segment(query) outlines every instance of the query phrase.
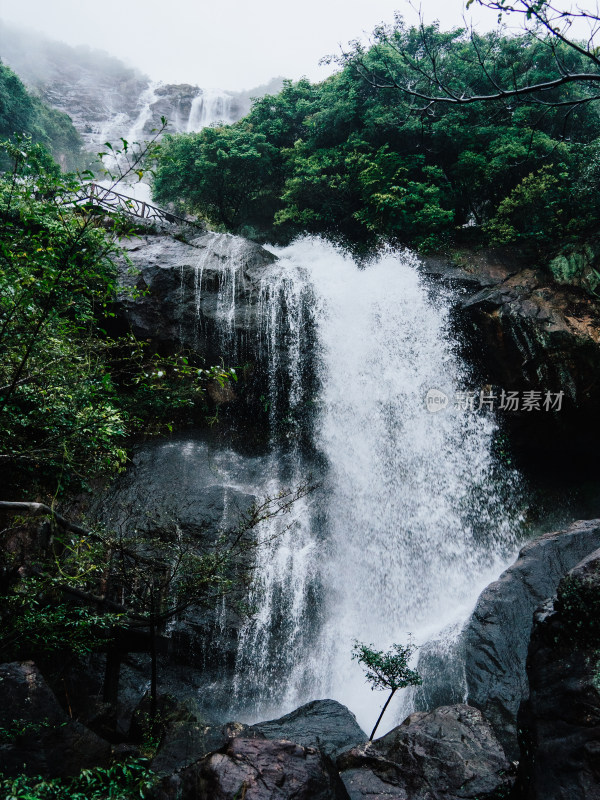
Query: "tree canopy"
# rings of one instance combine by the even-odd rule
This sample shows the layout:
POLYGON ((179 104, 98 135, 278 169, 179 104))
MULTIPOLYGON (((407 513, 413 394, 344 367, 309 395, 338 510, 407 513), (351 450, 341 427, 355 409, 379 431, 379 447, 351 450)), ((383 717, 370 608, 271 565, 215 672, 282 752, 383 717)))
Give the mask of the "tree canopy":
POLYGON ((558 62, 571 71, 590 69, 582 53, 557 39, 552 46, 529 31, 513 37, 499 31, 480 35, 462 28, 443 33, 437 25, 408 27, 399 17, 391 28, 377 28, 370 48, 356 43, 340 58, 340 71, 319 84, 286 82, 281 93, 256 100, 249 115, 234 125, 168 139, 159 152, 154 193, 161 202, 176 201, 231 231, 241 231, 248 224, 259 239, 285 240, 301 232, 313 232, 356 243, 371 244, 379 239, 426 248, 440 248, 462 238, 475 235, 482 241, 551 249, 556 241, 575 241, 595 231, 600 208, 596 184, 600 139, 599 103, 595 102, 597 86, 584 81, 555 84, 542 95, 502 96, 486 102, 450 102, 454 96, 468 98, 491 95, 499 85, 509 86, 517 74, 520 85, 552 81, 558 62), (433 85, 448 87, 448 102, 430 102, 433 85), (223 202, 226 187, 239 194, 239 202, 223 202), (250 152, 241 158, 240 143, 250 152))

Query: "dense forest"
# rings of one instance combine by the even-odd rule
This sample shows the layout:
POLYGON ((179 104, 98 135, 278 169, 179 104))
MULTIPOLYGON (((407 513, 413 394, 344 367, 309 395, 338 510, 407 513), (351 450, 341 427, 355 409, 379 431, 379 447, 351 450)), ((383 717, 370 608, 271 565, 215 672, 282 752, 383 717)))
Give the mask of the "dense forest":
POLYGON ((4 139, 11 139, 15 134, 28 135, 33 143, 43 146, 61 166, 64 170, 74 170, 83 166, 84 157, 81 151, 82 139, 72 123, 68 115, 50 107, 26 89, 19 77, 7 66, 0 63, 0 135, 4 139))
MULTIPOLYGON (((516 72, 522 84, 542 84, 556 76, 557 58, 572 71, 585 71, 587 58, 561 42, 553 49, 535 36, 479 35, 463 30, 442 33, 437 26, 407 28, 400 20, 393 29, 379 32, 379 41, 366 51, 358 46, 341 58, 341 69, 322 83, 288 82, 281 93, 256 101, 250 114, 234 126, 169 137, 161 145, 153 192, 158 202, 173 202, 223 228, 267 240, 287 240, 303 231, 322 234, 366 247, 381 239, 432 251, 465 241, 494 244, 516 244, 542 260, 565 244, 579 245, 593 236, 597 227, 600 118, 593 83, 566 83, 539 95, 510 96, 479 103, 425 102, 403 90, 403 85, 416 87, 423 94, 431 83, 448 84, 456 96, 489 95, 500 85, 510 85, 516 72), (425 73, 435 52, 436 77, 425 73)), ((579 277, 557 273, 558 280, 579 277)), ((598 278, 592 277, 590 288, 594 289, 598 278)))

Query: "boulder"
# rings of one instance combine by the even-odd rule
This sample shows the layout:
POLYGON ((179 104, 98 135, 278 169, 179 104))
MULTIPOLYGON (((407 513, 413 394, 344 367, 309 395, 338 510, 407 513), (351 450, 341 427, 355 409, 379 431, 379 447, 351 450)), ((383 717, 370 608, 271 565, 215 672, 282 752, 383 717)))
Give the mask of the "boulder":
POLYGON ((548 601, 536 612, 527 663, 530 693, 528 699, 522 704, 519 716, 522 757, 519 773, 522 797, 526 800, 598 800, 600 796, 600 550, 596 550, 571 571, 560 583, 557 598, 548 601))
POLYGON ((600 546, 600 520, 575 522, 565 530, 546 534, 528 544, 522 549, 516 562, 481 594, 462 637, 466 679, 467 702, 483 711, 511 760, 519 758, 517 739, 517 714, 520 704, 528 695, 528 681, 525 667, 534 611, 544 601, 555 594, 561 578, 587 555, 600 546))
MULTIPOLYGON (((221 749, 233 738, 240 736, 247 738, 265 738, 257 731, 252 731, 249 726, 234 722, 222 724, 209 720, 200 710, 198 705, 190 698, 178 701, 163 697, 159 703, 162 732, 160 744, 151 764, 153 771, 160 775, 171 775, 181 771, 194 764, 208 754, 221 749)), ((145 698, 137 712, 138 716, 149 710, 149 698, 145 698)))
POLYGON ((69 718, 63 710, 34 663, 27 661, 0 665, 0 727, 4 732, 0 746, 0 766, 6 776, 42 774, 47 777, 63 777, 77 774, 84 768, 108 765, 111 753, 110 744, 79 723, 69 718))
MULTIPOLYGON (((258 497, 250 491, 264 486, 268 467, 268 457, 243 455, 210 434, 187 432, 164 440, 145 443, 135 448, 129 470, 115 482, 93 508, 92 513, 110 529, 126 537, 132 533, 131 520, 135 520, 135 531, 141 535, 167 540, 176 529, 196 542, 199 554, 213 544, 220 532, 236 526, 240 518, 258 497)), ((230 604, 224 608, 193 607, 171 624, 164 643, 168 645, 167 664, 161 664, 158 677, 160 692, 179 693, 186 681, 176 680, 177 687, 171 687, 172 665, 185 665, 195 675, 198 670, 202 673, 204 686, 211 686, 210 694, 201 692, 213 708, 220 707, 224 715, 230 704, 230 682, 236 663, 239 630, 244 620, 230 604)), ((231 600, 244 599, 242 586, 237 594, 231 593, 231 600)), ((194 686, 190 694, 198 690, 198 682, 193 678, 194 686)))
POLYGON ((532 413, 521 411, 504 412, 503 419, 515 446, 534 458, 543 450, 563 458, 566 452, 588 457, 595 451, 600 434, 600 393, 595 383, 588 378, 600 369, 600 313, 597 302, 574 287, 556 286, 546 272, 534 269, 524 269, 495 286, 487 287, 465 298, 458 312, 471 345, 470 355, 481 371, 484 381, 507 391, 564 392, 560 411, 532 413))
POLYGON ((444 706, 430 712, 418 712, 411 715, 399 726, 380 739, 356 747, 338 757, 337 764, 350 800, 449 800, 496 800, 507 796, 513 782, 511 767, 491 728, 479 710, 463 704, 444 706))
POLYGON ((327 699, 313 701, 278 719, 258 723, 252 726, 252 730, 258 731, 268 739, 287 739, 302 745, 313 747, 334 758, 346 750, 369 739, 359 726, 354 715, 345 706, 334 700, 327 699))
POLYGON ((338 775, 330 761, 316 749, 302 746, 286 740, 271 740, 234 737, 220 750, 207 756, 197 763, 163 781, 158 796, 162 800, 232 800, 243 798, 247 800, 347 800, 348 796, 338 775))

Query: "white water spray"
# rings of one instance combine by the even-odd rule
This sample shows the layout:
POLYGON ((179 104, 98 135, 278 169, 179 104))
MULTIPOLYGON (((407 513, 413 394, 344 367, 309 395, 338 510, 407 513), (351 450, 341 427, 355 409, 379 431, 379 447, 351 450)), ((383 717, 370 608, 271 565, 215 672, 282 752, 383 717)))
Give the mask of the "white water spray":
MULTIPOLYGON (((495 424, 492 416, 452 408, 455 392, 463 388, 468 375, 447 338, 449 300, 431 297, 420 279, 413 255, 388 253, 362 269, 349 257, 320 240, 304 239, 280 252, 279 273, 262 303, 263 330, 271 337, 271 350, 279 359, 285 343, 290 405, 305 397, 298 338, 302 307, 308 303, 316 330, 316 348, 320 362, 320 388, 312 399, 314 445, 326 461, 325 479, 319 495, 299 509, 294 535, 286 536, 256 577, 253 598, 259 611, 243 632, 238 660, 237 703, 246 686, 248 717, 255 719, 286 712, 309 699, 330 696, 348 705, 366 729, 374 724, 381 697, 368 691, 359 667, 350 659, 354 639, 385 649, 394 642, 406 642, 409 631, 419 643, 470 611, 480 590, 497 575, 516 548, 519 524, 510 507, 510 473, 499 471, 491 453, 495 424), (448 409, 432 415, 425 406, 425 396, 431 388, 446 393, 451 401, 448 409), (286 314, 280 312, 284 295, 286 314)), ((298 454, 296 477, 304 468, 298 454)), ((390 708, 387 727, 396 723, 390 708)))
POLYGON ((196 132, 215 123, 219 122, 227 124, 233 122, 231 111, 233 98, 230 94, 219 89, 203 89, 200 94, 192 101, 190 112, 186 128, 187 132, 196 132))

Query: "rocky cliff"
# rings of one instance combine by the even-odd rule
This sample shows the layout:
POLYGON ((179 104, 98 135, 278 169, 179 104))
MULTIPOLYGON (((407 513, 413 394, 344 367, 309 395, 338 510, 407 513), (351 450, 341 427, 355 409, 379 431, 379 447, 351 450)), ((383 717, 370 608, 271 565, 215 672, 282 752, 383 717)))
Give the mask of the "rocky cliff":
POLYGON ((560 411, 544 411, 504 410, 496 403, 501 424, 511 437, 513 444, 538 458, 543 454, 563 458, 567 454, 590 457, 600 441, 600 313, 600 302, 580 287, 556 283, 550 270, 535 269, 517 250, 465 252, 456 258, 425 258, 422 269, 425 274, 460 288, 462 293, 455 309, 454 324, 466 357, 475 367, 478 383, 476 390, 487 386, 499 398, 502 392, 539 392, 542 401, 547 391, 555 395, 563 391, 560 411))

